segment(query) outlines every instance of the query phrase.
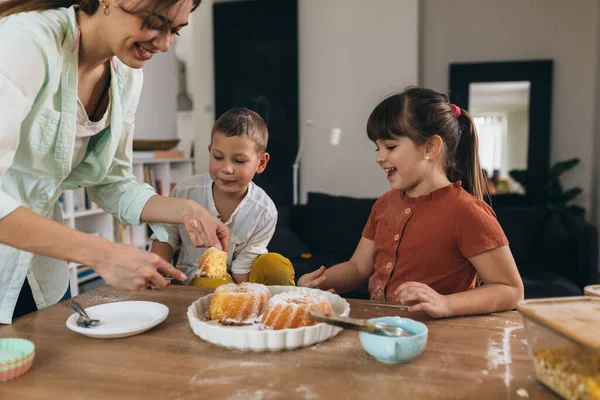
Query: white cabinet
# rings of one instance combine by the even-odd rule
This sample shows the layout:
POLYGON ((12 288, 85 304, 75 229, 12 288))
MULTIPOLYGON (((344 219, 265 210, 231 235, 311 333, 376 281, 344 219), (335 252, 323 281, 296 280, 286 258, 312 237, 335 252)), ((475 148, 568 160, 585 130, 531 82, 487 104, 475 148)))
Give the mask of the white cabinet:
MULTIPOLYGON (((65 225, 83 232, 97 235, 114 242, 121 242, 146 250, 149 244, 149 234, 146 223, 139 226, 126 226, 90 202, 83 189, 65 191, 61 200, 65 225)), ((137 160, 134 156, 133 171, 138 181, 147 183, 154 187, 157 193, 168 196, 171 189, 177 181, 193 174, 193 163, 191 159, 151 159, 137 160)), ((69 263, 70 275, 70 287, 72 296, 79 294, 79 286, 84 283, 97 278, 97 274, 88 268, 74 263, 69 263)))

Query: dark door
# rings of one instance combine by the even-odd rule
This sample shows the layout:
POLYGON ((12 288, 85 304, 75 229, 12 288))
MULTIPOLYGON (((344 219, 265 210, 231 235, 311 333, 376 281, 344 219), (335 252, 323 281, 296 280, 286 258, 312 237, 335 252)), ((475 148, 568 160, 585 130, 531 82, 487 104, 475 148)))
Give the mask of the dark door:
POLYGON ((298 55, 297 0, 253 0, 222 3, 214 4, 215 105, 216 118, 233 107, 246 107, 260 114, 266 122, 269 130, 269 141, 267 150, 272 157, 264 173, 255 177, 255 182, 266 191, 278 207, 292 203, 292 167, 298 148, 298 55))

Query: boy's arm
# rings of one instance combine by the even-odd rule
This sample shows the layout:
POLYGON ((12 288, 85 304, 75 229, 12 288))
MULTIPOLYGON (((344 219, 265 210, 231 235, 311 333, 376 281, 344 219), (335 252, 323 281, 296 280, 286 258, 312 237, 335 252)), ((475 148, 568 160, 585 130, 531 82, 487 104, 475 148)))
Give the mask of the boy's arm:
POLYGON ((248 282, 249 280, 249 273, 244 274, 240 274, 232 273, 232 278, 234 282, 238 284, 244 282, 248 282))
POLYGON ((170 244, 157 240, 153 240, 151 248, 151 252, 158 255, 167 262, 171 263, 173 257, 174 251, 170 244))
POLYGON ((267 247, 275 231, 277 221, 277 217, 273 217, 265 222, 262 226, 257 227, 256 231, 252 235, 247 244, 240 250, 238 254, 232 262, 232 267, 231 271, 234 282, 238 283, 243 282, 247 282, 249 278, 249 273, 253 264, 259 256, 268 252, 267 247))
MULTIPOLYGON (((181 246, 181 238, 178 225, 174 224, 163 224, 163 227, 168 235, 167 242, 162 242, 157 239, 156 235, 151 235, 152 243, 150 250, 153 253, 158 255, 167 262, 171 263, 172 261, 175 250, 181 246)), ((178 185, 177 185, 170 191, 169 197, 176 198, 182 198, 179 194, 178 189, 178 185)))
POLYGON ((180 248, 181 244, 181 238, 179 233, 179 229, 178 225, 170 224, 164 224, 163 226, 166 231, 168 235, 167 242, 162 242, 158 240, 154 234, 151 236, 152 242, 151 248, 151 252, 158 255, 166 261, 171 263, 175 249, 180 248))

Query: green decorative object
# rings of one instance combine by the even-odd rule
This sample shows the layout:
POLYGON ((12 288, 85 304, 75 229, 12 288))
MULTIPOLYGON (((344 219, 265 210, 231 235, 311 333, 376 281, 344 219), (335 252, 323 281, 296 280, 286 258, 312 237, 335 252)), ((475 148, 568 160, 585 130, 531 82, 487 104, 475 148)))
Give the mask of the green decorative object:
POLYGON ((9 381, 23 374, 31 367, 35 354, 35 345, 29 340, 17 338, 2 338, 0 341, 0 383, 9 381))
POLYGON ((527 170, 510 170, 509 175, 524 188, 526 195, 530 198, 534 205, 543 206, 547 206, 552 208, 571 212, 583 218, 585 214, 584 208, 574 204, 570 204, 578 195, 582 193, 582 189, 578 187, 564 190, 560 180, 560 176, 574 167, 580 162, 580 158, 574 158, 555 163, 550 169, 548 175, 548 180, 542 188, 538 190, 532 190, 528 184, 527 179, 527 170))

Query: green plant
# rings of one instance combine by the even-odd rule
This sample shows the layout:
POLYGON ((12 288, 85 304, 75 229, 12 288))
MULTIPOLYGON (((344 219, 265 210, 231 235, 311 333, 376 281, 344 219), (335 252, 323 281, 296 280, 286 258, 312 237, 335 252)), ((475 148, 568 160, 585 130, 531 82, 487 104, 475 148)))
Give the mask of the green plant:
POLYGON ((578 186, 565 191, 559 179, 562 174, 576 166, 580 161, 579 157, 571 159, 555 163, 549 170, 547 182, 538 188, 528 183, 526 170, 510 170, 509 175, 522 186, 534 205, 548 206, 557 209, 568 211, 583 217, 585 213, 585 209, 575 204, 568 204, 572 201, 583 191, 578 186))

